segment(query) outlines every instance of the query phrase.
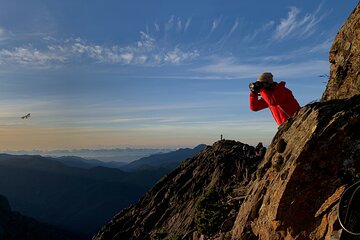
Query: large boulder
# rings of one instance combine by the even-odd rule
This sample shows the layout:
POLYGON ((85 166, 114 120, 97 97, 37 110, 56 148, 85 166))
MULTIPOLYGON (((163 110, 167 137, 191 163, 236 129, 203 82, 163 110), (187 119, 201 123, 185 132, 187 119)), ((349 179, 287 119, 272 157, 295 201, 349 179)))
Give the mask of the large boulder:
POLYGON ((322 101, 334 99, 341 99, 351 97, 360 93, 360 2, 350 16, 338 33, 331 48, 329 56, 329 60, 331 64, 330 73, 330 78, 325 91, 322 97, 322 101))

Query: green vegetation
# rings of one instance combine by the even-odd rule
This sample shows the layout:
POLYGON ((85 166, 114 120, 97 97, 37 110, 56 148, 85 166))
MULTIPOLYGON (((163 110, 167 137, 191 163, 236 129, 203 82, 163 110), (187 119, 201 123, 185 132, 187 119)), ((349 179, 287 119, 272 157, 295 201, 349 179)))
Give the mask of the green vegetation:
POLYGON ((176 235, 171 237, 170 237, 165 240, 182 240, 183 236, 181 235, 176 235))
POLYGON ((222 192, 218 189, 212 188, 200 197, 196 204, 195 209, 195 223, 197 228, 200 233, 207 236, 211 236, 219 231, 220 227, 226 216, 226 206, 222 203, 221 198, 222 192))
POLYGON ((184 236, 180 235, 168 236, 168 233, 164 230, 160 230, 160 231, 154 234, 151 238, 153 240, 182 240, 182 237, 184 236))

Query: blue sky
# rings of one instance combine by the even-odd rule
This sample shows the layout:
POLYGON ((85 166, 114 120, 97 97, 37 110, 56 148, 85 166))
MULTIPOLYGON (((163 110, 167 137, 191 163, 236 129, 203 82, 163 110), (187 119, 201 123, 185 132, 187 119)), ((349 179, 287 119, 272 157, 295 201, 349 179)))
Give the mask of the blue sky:
POLYGON ((262 72, 269 71, 273 73, 276 81, 285 81, 302 106, 321 97, 328 79, 318 77, 329 73, 328 52, 334 37, 357 3, 355 0, 341 1, 239 1, 201 0, 197 1, 147 0, 100 1, 0 0, 0 145, 3 150, 120 147, 169 147, 192 146, 201 143, 212 144, 222 133, 225 138, 233 139, 252 144, 262 141, 266 144, 270 142, 277 129, 269 111, 251 112, 248 106, 248 84, 262 72), (33 115, 30 120, 21 120, 20 116, 29 112, 33 115))

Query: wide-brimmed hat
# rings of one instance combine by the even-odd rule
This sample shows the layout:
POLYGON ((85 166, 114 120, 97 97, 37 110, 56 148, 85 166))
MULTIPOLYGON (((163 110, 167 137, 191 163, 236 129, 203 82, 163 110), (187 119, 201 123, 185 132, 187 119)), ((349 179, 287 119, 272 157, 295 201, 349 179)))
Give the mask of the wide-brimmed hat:
POLYGON ((268 72, 264 72, 266 73, 263 73, 259 76, 257 80, 258 82, 262 82, 273 83, 273 77, 272 73, 268 72))

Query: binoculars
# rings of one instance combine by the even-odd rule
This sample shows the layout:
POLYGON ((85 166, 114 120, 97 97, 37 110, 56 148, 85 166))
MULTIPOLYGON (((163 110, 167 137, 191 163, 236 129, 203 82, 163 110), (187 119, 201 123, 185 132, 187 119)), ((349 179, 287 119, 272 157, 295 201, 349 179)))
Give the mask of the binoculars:
POLYGON ((249 86, 250 90, 255 93, 257 93, 261 90, 260 89, 264 87, 264 86, 263 82, 261 82, 255 81, 257 82, 250 83, 249 86))

